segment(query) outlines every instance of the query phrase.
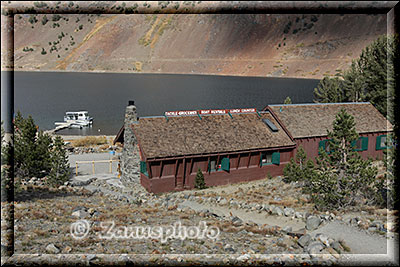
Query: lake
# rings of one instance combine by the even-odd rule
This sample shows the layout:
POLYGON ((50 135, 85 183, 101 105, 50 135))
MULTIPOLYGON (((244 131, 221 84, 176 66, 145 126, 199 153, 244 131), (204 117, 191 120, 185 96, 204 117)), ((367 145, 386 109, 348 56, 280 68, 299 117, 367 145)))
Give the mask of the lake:
POLYGON ((62 134, 85 135, 115 135, 123 124, 125 108, 129 100, 134 100, 139 117, 162 115, 166 111, 207 109, 244 108, 256 108, 260 110, 268 104, 281 104, 288 95, 294 103, 313 103, 313 90, 320 80, 314 79, 307 79, 255 77, 169 74, 143 74, 109 73, 48 72, 14 72, 14 108, 15 112, 20 110, 24 116, 32 115, 37 125, 44 130, 54 128, 54 122, 63 121, 63 117, 66 111, 88 110, 90 115, 94 118, 93 127, 84 129, 69 129, 58 132, 62 134))

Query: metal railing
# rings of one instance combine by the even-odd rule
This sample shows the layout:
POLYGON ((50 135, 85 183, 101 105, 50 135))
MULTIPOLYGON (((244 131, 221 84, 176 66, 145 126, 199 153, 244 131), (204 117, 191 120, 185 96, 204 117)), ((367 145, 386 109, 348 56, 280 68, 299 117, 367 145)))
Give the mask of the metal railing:
MULTIPOLYGON (((109 163, 109 172, 112 173, 112 162, 117 161, 119 162, 121 160, 115 159, 112 159, 108 160, 101 160, 83 161, 77 161, 75 162, 76 168, 76 175, 78 175, 78 164, 92 164, 92 171, 94 175, 95 173, 95 163, 109 163)), ((120 168, 117 168, 118 172, 119 171, 118 169, 120 168)))

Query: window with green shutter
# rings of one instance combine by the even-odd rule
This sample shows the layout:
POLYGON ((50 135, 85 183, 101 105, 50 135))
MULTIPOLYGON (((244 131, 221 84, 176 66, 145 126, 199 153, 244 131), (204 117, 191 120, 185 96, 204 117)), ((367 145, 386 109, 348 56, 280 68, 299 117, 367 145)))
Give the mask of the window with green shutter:
POLYGON ((376 141, 376 150, 380 150, 385 149, 389 147, 388 144, 388 140, 387 135, 379 135, 381 136, 377 136, 376 141))
POLYGON ((227 171, 231 170, 230 169, 230 162, 228 157, 224 157, 223 159, 222 157, 221 164, 221 169, 227 171))
POLYGON ((360 137, 356 140, 353 140, 351 143, 352 148, 353 146, 353 151, 363 151, 368 150, 368 137, 360 137))
POLYGON ((148 176, 147 167, 146 162, 144 161, 140 161, 140 172, 147 176, 148 176))
MULTIPOLYGON (((326 140, 321 140, 319 143, 318 151, 320 151, 320 147, 321 148, 326 151, 327 154, 330 154, 331 152, 330 146, 329 144, 329 140, 331 139, 324 139, 326 140)), ((321 153, 319 152, 318 152, 319 154, 321 153)))
POLYGON ((280 163, 280 154, 279 152, 276 152, 272 153, 272 164, 274 164, 279 165, 280 163))
POLYGON ((211 157, 208 164, 208 172, 216 171, 217 169, 217 158, 215 157, 211 157))
POLYGON ((267 165, 271 165, 272 163, 272 154, 274 153, 270 152, 263 152, 261 153, 260 164, 262 166, 267 165))

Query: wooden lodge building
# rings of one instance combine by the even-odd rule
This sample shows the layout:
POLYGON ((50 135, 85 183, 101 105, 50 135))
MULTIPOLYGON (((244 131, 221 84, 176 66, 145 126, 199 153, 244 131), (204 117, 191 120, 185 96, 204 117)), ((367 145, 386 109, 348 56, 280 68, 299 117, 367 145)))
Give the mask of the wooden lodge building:
POLYGON ((311 104, 270 105, 263 109, 275 114, 285 126, 292 135, 297 145, 296 151, 299 146, 303 147, 308 157, 313 159, 317 157, 320 146, 329 153, 327 130, 332 130, 332 125, 341 108, 345 108, 347 112, 355 118, 355 128, 360 137, 357 141, 353 143, 355 150, 359 152, 364 159, 382 157, 383 151, 386 147, 387 133, 393 131, 393 127, 379 111, 370 102, 360 102, 356 103, 333 103, 311 104))
MULTIPOLYGON (((382 155, 382 149, 385 148, 386 134, 392 130, 392 125, 369 103, 339 103, 337 104, 307 104, 273 105, 265 107, 263 111, 251 109, 209 110, 165 112, 165 116, 149 117, 143 117, 130 123, 129 126, 137 142, 140 156, 140 182, 148 191, 156 193, 194 188, 196 174, 199 168, 203 173, 206 185, 211 186, 261 179, 269 175, 273 176, 282 175, 284 166, 294 157, 298 146, 302 145, 310 158, 316 157, 321 146, 326 149, 327 129, 331 130, 335 116, 343 106, 355 118, 356 129, 360 134, 360 138, 356 143, 356 150, 361 152, 362 157, 382 155)), ((124 143, 127 124, 122 127, 114 141, 124 143)))

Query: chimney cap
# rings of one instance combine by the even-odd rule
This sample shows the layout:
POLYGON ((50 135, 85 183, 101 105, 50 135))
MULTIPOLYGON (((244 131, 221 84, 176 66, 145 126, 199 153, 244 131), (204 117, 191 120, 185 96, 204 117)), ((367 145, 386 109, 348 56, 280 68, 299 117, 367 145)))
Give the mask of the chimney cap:
POLYGON ((134 105, 134 101, 133 100, 129 100, 128 102, 128 106, 133 106, 134 105))

